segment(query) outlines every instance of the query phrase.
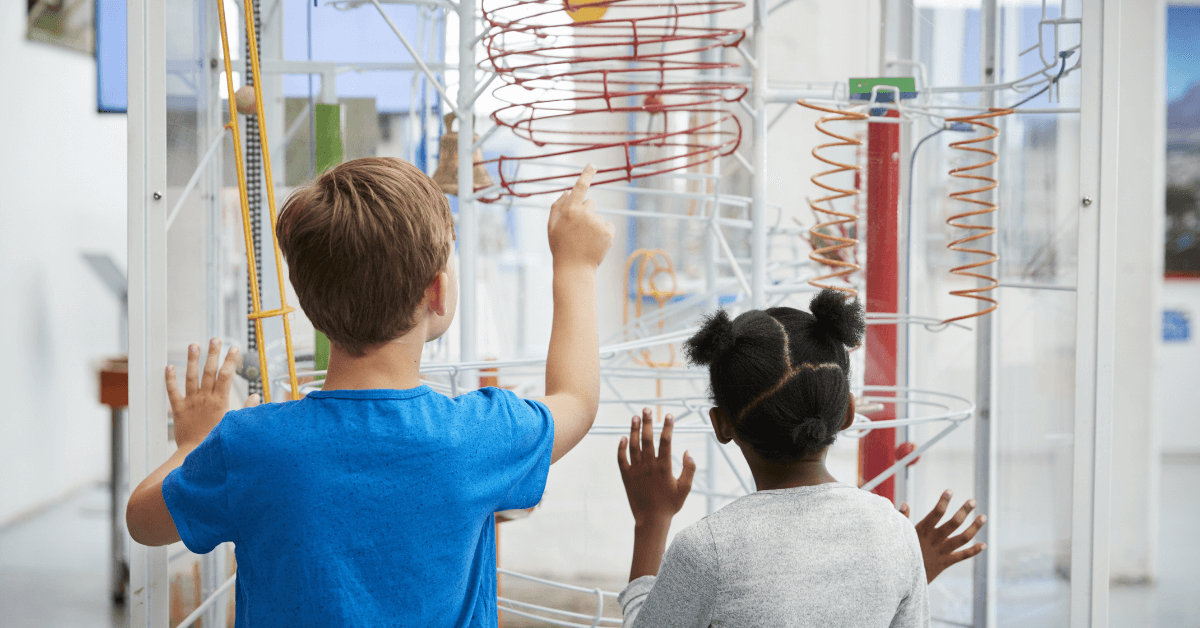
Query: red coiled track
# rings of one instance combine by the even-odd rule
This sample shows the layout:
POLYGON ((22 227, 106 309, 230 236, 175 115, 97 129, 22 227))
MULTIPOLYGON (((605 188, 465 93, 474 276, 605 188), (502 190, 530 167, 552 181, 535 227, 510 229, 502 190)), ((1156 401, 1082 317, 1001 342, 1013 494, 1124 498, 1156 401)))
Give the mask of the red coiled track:
POLYGON ((718 78, 716 72, 737 66, 733 62, 706 60, 740 44, 744 31, 710 26, 710 17, 745 6, 740 1, 716 0, 669 2, 650 0, 606 0, 568 4, 560 0, 496 0, 483 2, 484 17, 489 27, 484 39, 488 59, 481 65, 496 72, 504 84, 492 93, 506 105, 492 114, 492 120, 542 150, 528 156, 504 156, 488 161, 497 164, 502 193, 522 197, 570 190, 578 173, 570 164, 592 162, 599 167, 593 184, 623 181, 686 169, 732 154, 742 140, 738 118, 724 108, 746 96, 747 84, 718 78), (648 114, 631 120, 630 114, 648 114))

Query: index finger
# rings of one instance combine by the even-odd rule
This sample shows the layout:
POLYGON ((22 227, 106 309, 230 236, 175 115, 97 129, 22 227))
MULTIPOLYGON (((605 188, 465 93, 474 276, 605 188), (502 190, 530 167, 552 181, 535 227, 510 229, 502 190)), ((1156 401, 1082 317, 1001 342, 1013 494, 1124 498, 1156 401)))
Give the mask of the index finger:
POLYGON ((588 164, 584 169, 570 193, 568 204, 573 205, 582 202, 586 196, 593 178, 596 172, 595 166, 588 164))

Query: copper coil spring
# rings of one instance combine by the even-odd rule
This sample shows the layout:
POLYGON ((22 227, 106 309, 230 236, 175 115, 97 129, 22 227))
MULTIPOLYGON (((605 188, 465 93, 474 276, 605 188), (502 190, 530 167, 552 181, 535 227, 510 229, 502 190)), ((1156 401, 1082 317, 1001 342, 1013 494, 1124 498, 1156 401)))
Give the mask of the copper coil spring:
POLYGON ((856 172, 862 168, 857 165, 838 162, 819 154, 824 149, 843 146, 860 146, 864 143, 858 139, 837 134, 827 129, 822 125, 831 122, 868 120, 869 116, 865 114, 823 107, 799 100, 798 104, 810 109, 830 114, 819 119, 814 125, 817 130, 827 136, 839 140, 816 146, 812 152, 813 157, 834 168, 814 175, 810 179, 813 184, 832 194, 808 202, 819 221, 822 214, 830 218, 813 226, 809 229, 810 239, 813 249, 809 257, 815 262, 829 267, 833 272, 811 279, 808 284, 821 289, 832 289, 847 293, 857 299, 858 293, 847 277, 861 268, 858 264, 843 258, 842 252, 847 250, 852 261, 853 250, 859 243, 858 239, 848 237, 842 225, 854 225, 858 218, 856 214, 840 212, 833 208, 833 201, 856 196, 861 192, 857 189, 843 189, 818 180, 825 177, 845 172, 856 172), (843 236, 820 231, 831 227, 841 229, 843 236), (846 285, 824 283, 829 280, 841 278, 846 285), (829 246, 818 246, 819 241, 833 241, 829 246))
POLYGON ((969 234, 948 244, 947 248, 952 251, 984 256, 985 259, 955 267, 950 272, 955 275, 983 280, 987 285, 950 291, 951 295, 974 299, 987 303, 988 307, 969 314, 946 319, 944 324, 984 315, 996 310, 999 304, 995 299, 984 294, 995 289, 1000 284, 996 278, 974 270, 998 262, 1000 255, 991 251, 963 246, 996 234, 995 226, 959 222, 970 217, 995 213, 998 207, 996 203, 982 198, 971 198, 972 195, 985 194, 997 188, 998 182, 995 178, 971 172, 990 167, 998 161, 998 154, 994 151, 974 144, 986 143, 999 136, 999 128, 985 120, 1012 114, 1014 109, 992 108, 988 112, 970 116, 947 118, 947 123, 966 123, 987 129, 991 133, 970 139, 951 143, 950 148, 986 155, 987 159, 982 162, 954 169, 949 172, 950 176, 980 182, 981 186, 967 190, 951 193, 950 198, 978 207, 975 209, 955 214, 946 219, 946 224, 952 227, 968 230, 969 234))

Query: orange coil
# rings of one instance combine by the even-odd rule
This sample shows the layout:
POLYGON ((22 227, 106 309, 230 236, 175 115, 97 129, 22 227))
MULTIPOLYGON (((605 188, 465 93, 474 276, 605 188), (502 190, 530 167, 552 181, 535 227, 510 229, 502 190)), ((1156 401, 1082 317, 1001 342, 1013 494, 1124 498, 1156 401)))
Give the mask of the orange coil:
POLYGON ((819 132, 837 140, 815 147, 811 153, 816 159, 834 168, 812 176, 810 180, 815 185, 832 194, 808 202, 818 220, 823 213, 830 218, 813 226, 809 229, 810 239, 813 249, 809 256, 811 260, 830 267, 833 272, 811 279, 808 283, 817 288, 839 290, 857 298, 858 292, 849 282, 847 276, 861 269, 853 260, 853 249, 860 243, 857 239, 848 237, 844 225, 854 225, 857 221, 857 214, 836 211, 833 207, 833 201, 858 195, 860 190, 839 188, 820 181, 820 178, 845 172, 859 171, 861 166, 838 162, 823 156, 818 152, 824 149, 842 146, 861 146, 863 142, 858 139, 837 134, 825 128, 823 124, 831 122, 868 120, 869 116, 865 114, 822 107, 799 100, 797 104, 813 110, 831 114, 821 118, 814 125, 819 132), (834 285, 822 282, 837 278, 843 279, 847 285, 834 285), (841 235, 825 233, 820 230, 831 227, 841 230, 841 235), (830 245, 818 247, 818 239, 835 243, 830 245), (850 260, 843 258, 843 251, 847 251, 850 260))
MULTIPOLYGON (((661 249, 638 249, 631 254, 626 263, 626 274, 633 282, 633 295, 635 302, 634 318, 642 317, 642 308, 644 297, 649 296, 655 300, 660 309, 677 295, 677 279, 672 261, 667 252, 661 249), (667 290, 659 289, 656 279, 661 275, 667 275, 671 282, 671 288, 667 290), (633 264, 638 263, 636 276, 632 276, 633 264), (651 267, 647 268, 648 262, 651 267)), ((652 357, 649 349, 640 349, 639 354, 633 356, 635 363, 654 368, 675 366, 675 350, 673 345, 668 345, 670 353, 667 361, 655 361, 652 357)), ((629 300, 626 298, 623 313, 623 325, 628 326, 629 320, 629 300)), ((658 325, 660 330, 664 328, 665 320, 659 320, 658 325)))
POLYGON ((999 136, 999 128, 985 120, 1012 114, 1014 109, 992 108, 988 112, 975 115, 946 119, 947 123, 967 123, 990 130, 990 134, 966 140, 950 143, 951 148, 986 155, 986 161, 950 170, 950 176, 980 182, 982 186, 967 190, 951 193, 950 198, 974 205, 977 209, 952 215, 945 221, 949 226, 967 230, 969 234, 946 245, 949 250, 985 256, 985 259, 953 268, 951 274, 979 279, 991 285, 950 291, 952 295, 979 300, 991 304, 987 308, 968 314, 946 319, 943 324, 962 320, 987 314, 997 309, 999 303, 993 298, 983 294, 996 288, 1000 282, 994 277, 973 271, 978 268, 992 264, 1000 259, 997 253, 978 248, 968 248, 963 245, 994 235, 997 229, 993 226, 958 222, 969 217, 995 213, 998 206, 990 200, 968 197, 978 194, 984 194, 998 187, 998 182, 995 178, 971 172, 992 166, 998 161, 998 154, 990 149, 974 145, 988 142, 999 136))
MULTIPOLYGON (((666 306, 677 294, 678 285, 673 263, 667 252, 661 249, 638 249, 631 254, 626 263, 626 274, 633 282, 635 305, 634 316, 639 319, 642 315, 642 308, 644 297, 649 296, 654 299, 660 309, 666 306), (659 288, 657 278, 661 275, 665 275, 670 279, 671 285, 670 289, 664 290, 659 288), (637 262, 637 273, 634 277, 631 271, 637 262)), ((652 368, 668 368, 676 365, 676 352, 673 344, 668 346, 669 356, 666 361, 656 361, 648 348, 641 349, 637 354, 632 354, 633 362, 652 368)), ((623 325, 628 326, 629 320, 629 299, 625 298, 623 313, 623 325)), ((663 393, 661 379, 656 379, 656 396, 661 397, 663 393)), ((657 324, 660 331, 664 329, 665 319, 660 319, 657 324)), ((657 406, 657 416, 662 417, 662 406, 657 406)))
MULTIPOLYGON (((299 385, 296 372, 294 351, 288 314, 295 311, 288 304, 283 271, 284 267, 275 227, 277 216, 268 138, 266 128, 260 128, 263 165, 264 185, 267 195, 270 222, 268 226, 273 244, 280 302, 280 308, 263 311, 256 268, 258 267, 252 233, 245 166, 241 149, 237 106, 230 105, 229 110, 229 122, 225 126, 231 133, 238 185, 246 253, 252 312, 248 316, 255 326, 263 403, 272 403, 262 318, 281 316, 288 367, 291 399, 299 399, 299 385)), ((252 3, 244 2, 247 42, 254 88, 255 110, 260 121, 266 119, 264 108, 253 8, 252 3)), ((229 40, 225 12, 218 9, 219 25, 227 91, 233 103, 235 97, 229 40)))

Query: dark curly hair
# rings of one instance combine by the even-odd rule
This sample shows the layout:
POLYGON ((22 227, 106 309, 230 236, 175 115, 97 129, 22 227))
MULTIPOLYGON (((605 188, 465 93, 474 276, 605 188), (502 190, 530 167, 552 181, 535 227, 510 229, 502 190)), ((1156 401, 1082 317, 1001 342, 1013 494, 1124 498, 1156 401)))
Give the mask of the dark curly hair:
POLYGON ((684 344, 690 362, 709 367, 712 399, 729 417, 738 436, 766 458, 783 463, 821 451, 833 443, 844 420, 850 399, 848 347, 859 346, 865 331, 864 311, 857 300, 850 300, 842 293, 827 289, 817 294, 810 304, 811 313, 785 307, 748 311, 731 320, 722 309, 706 319, 701 329, 684 344))

